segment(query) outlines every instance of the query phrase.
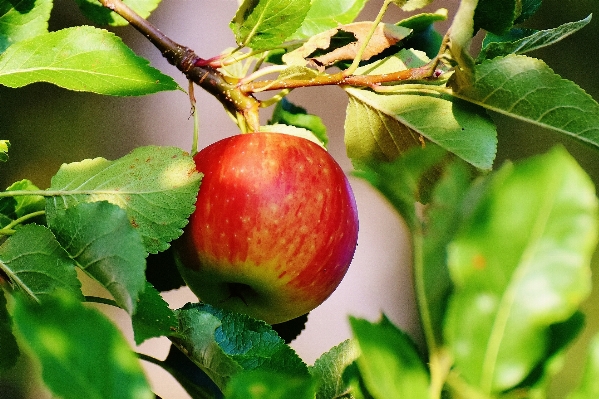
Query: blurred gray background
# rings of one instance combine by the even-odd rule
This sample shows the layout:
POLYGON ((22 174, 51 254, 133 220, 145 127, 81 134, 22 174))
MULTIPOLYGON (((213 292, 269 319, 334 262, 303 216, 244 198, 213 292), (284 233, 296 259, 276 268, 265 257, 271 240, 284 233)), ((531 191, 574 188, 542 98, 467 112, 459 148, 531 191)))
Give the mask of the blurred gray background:
MULTIPOLYGON (((183 92, 162 93, 140 98, 118 98, 71 92, 46 84, 34 84, 18 90, 0 87, 0 138, 11 140, 10 162, 0 165, 0 184, 4 187, 20 179, 29 178, 41 188, 48 187, 50 179, 62 163, 100 156, 113 160, 142 145, 174 145, 190 150, 193 125, 188 98, 183 92)), ((356 197, 360 215, 359 245, 351 268, 342 284, 326 303, 312 312, 306 329, 292 345, 309 365, 321 354, 350 335, 347 320, 349 314, 377 321, 382 311, 420 342, 411 282, 409 245, 404 224, 383 199, 362 181, 350 178, 356 197)), ((149 19, 171 38, 194 49, 198 55, 208 58, 235 44, 227 24, 237 9, 237 0, 165 0, 149 19)), ((499 148, 496 167, 507 159, 517 159, 546 150, 558 142, 566 146, 598 184, 599 180, 599 150, 587 147, 555 133, 492 114, 499 128, 499 148)), ((597 64, 597 40, 599 36, 599 21, 594 21, 587 27, 559 44, 529 55, 544 59, 562 77, 575 81, 595 98, 599 100, 599 80, 593 69, 597 64)), ((330 140, 329 150, 347 172, 352 170, 343 145, 343 121, 347 99, 341 89, 329 87, 305 89, 292 93, 291 100, 322 117, 327 126, 330 140)), ((586 345, 593 331, 599 331, 598 295, 596 289, 586 305, 589 329, 572 347, 564 370, 553 385, 551 398, 562 398, 578 380, 586 345)), ((598 15, 599 3, 595 0, 545 0, 539 13, 528 22, 527 26, 541 29, 584 18, 591 13, 598 15)), ((199 111, 201 147, 238 132, 217 101, 198 89, 196 93, 199 111)), ((188 85, 180 73, 163 59, 155 48, 131 27, 112 29, 140 55, 150 59, 153 66, 174 77, 184 89, 188 85)), ((50 28, 54 30, 69 26, 88 23, 71 0, 56 0, 50 28)), ((166 398, 187 398, 185 394, 168 375, 144 363, 157 393, 166 398)), ((0 385, 0 398, 10 384, 31 386, 29 396, 35 398, 48 397, 23 376, 28 364, 24 363, 0 385)), ((169 341, 158 339, 143 344, 139 351, 161 358, 165 357, 169 341)), ((167 293, 166 297, 172 307, 181 307, 185 302, 197 300, 186 289, 167 293)), ((124 314, 101 308, 121 324, 126 336, 131 340, 132 335, 124 314)), ((383 1, 372 0, 360 19, 373 19, 383 1)), ((437 0, 429 10, 444 7, 450 9, 450 19, 458 0, 437 0)), ((385 19, 393 23, 403 17, 399 11, 392 9, 385 19)), ((438 30, 443 33, 446 25, 440 24, 438 30)))

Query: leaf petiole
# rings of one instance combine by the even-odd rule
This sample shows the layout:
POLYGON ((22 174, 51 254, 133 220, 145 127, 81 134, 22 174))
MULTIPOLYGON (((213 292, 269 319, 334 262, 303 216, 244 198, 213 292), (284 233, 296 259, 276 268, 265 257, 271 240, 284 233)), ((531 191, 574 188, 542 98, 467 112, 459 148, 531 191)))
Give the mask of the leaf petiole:
POLYGON ((45 210, 41 210, 43 211, 38 211, 28 214, 16 219, 1 229, 0 230, 0 235, 11 235, 15 233, 14 227, 28 220, 45 214, 45 210))

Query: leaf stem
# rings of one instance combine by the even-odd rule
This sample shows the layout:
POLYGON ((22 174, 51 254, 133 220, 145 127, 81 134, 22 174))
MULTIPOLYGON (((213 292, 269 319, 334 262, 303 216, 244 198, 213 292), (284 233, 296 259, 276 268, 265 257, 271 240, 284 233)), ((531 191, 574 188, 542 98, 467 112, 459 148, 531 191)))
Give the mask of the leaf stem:
POLYGON ((45 210, 41 210, 41 211, 32 212, 14 220, 12 222, 0 229, 0 235, 11 235, 15 233, 14 227, 28 220, 45 214, 45 210))
POLYGON ((108 305, 121 309, 121 308, 114 300, 106 298, 94 296, 85 296, 86 303, 87 302, 108 305))

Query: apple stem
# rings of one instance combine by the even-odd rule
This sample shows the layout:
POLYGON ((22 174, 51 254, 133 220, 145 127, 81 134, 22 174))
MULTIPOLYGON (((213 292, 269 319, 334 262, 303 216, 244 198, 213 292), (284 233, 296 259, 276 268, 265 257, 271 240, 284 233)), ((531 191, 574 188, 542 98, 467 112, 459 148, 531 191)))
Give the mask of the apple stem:
POLYGON ((98 0, 103 6, 115 12, 126 20, 152 43, 170 63, 184 73, 188 80, 192 81, 217 98, 231 114, 240 114, 243 118, 246 128, 252 131, 258 131, 260 126, 258 112, 260 102, 249 94, 241 91, 237 86, 237 79, 228 78, 215 68, 209 65, 191 49, 175 42, 134 11, 120 0, 98 0))

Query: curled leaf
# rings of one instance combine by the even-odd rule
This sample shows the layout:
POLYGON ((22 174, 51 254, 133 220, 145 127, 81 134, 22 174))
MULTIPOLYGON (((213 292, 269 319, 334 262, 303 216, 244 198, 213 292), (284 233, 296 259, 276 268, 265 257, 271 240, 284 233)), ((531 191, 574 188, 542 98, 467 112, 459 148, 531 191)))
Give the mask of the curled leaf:
MULTIPOLYGON (((311 64, 321 68, 343 60, 351 60, 355 58, 364 42, 368 37, 373 25, 371 21, 365 21, 343 25, 326 31, 312 37, 301 47, 283 56, 283 60, 286 64, 303 66, 311 64), (336 45, 335 41, 342 41, 341 45, 336 45)), ((410 35, 411 29, 390 24, 379 23, 370 39, 366 48, 362 55, 362 60, 367 60, 376 55, 410 35)))

